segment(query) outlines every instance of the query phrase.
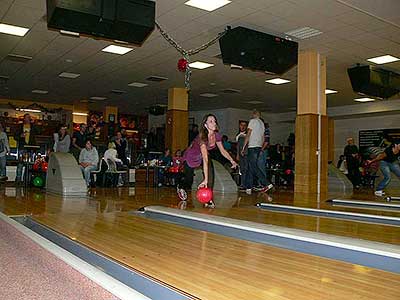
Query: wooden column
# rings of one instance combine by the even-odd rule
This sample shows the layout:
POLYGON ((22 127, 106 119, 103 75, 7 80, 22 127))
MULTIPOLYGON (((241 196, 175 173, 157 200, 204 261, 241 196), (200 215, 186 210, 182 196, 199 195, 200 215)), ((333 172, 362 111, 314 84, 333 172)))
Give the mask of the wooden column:
POLYGON ((326 98, 325 94, 326 82, 326 59, 314 51, 305 51, 299 53, 298 68, 298 95, 297 104, 296 131, 295 168, 295 193, 318 193, 318 153, 321 157, 320 180, 320 193, 327 193, 327 172, 328 150, 328 135, 327 133, 328 123, 326 115, 326 98), (321 147, 318 152, 318 131, 319 115, 321 115, 321 147))
POLYGON ((87 115, 89 111, 87 103, 83 103, 76 101, 75 101, 73 105, 72 113, 73 115, 73 123, 87 123, 87 115))
POLYGON ((170 88, 168 92, 168 110, 166 116, 166 127, 165 146, 171 149, 172 153, 179 149, 184 150, 188 145, 188 94, 186 88, 170 88))
POLYGON ((335 149, 334 134, 335 136, 335 122, 333 118, 328 117, 328 162, 332 162, 334 161, 335 149))
POLYGON ((110 123, 109 118, 110 115, 114 115, 114 119, 113 123, 118 123, 118 107, 112 106, 105 106, 104 111, 104 115, 103 113, 104 119, 104 120, 106 123, 110 123))

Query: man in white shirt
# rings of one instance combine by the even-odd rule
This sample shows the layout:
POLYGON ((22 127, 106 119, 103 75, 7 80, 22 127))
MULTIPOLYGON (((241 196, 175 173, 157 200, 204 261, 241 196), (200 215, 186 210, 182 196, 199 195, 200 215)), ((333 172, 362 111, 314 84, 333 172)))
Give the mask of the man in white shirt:
POLYGON ((256 177, 262 186, 259 190, 261 192, 266 192, 271 189, 273 185, 269 183, 266 177, 265 172, 261 169, 266 166, 261 166, 256 162, 260 161, 258 156, 262 155, 262 147, 264 143, 264 135, 265 129, 264 122, 260 118, 260 112, 254 109, 253 114, 253 118, 249 121, 247 134, 245 140, 244 145, 241 151, 243 154, 248 146, 248 151, 247 158, 248 156, 249 173, 245 184, 246 188, 246 193, 251 194, 252 189, 254 180, 256 177))

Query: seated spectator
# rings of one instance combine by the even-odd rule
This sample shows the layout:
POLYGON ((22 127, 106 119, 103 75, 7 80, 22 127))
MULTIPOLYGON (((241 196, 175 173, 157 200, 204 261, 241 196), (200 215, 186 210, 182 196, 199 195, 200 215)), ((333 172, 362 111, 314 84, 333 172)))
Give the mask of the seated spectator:
MULTIPOLYGON (((115 162, 118 171, 119 170, 127 170, 127 166, 124 165, 122 160, 118 158, 118 153, 116 149, 116 146, 114 142, 110 142, 108 145, 108 150, 105 151, 104 155, 104 159, 107 163, 108 160, 115 162)), ((124 183, 124 179, 120 175, 118 178, 118 186, 122 186, 124 183)))
POLYGON ((179 148, 175 153, 175 154, 172 160, 172 167, 176 167, 180 168, 183 167, 183 161, 182 152, 179 148))
POLYGON ((176 185, 181 179, 183 175, 183 163, 184 163, 182 155, 182 152, 179 148, 175 153, 174 157, 172 159, 172 165, 170 169, 169 168, 168 176, 172 185, 176 185))
POLYGON ((231 144, 228 140, 228 136, 227 135, 223 135, 222 138, 223 145, 225 149, 229 152, 230 151, 232 147, 231 144))
POLYGON ((121 165, 122 165, 122 160, 117 157, 118 155, 116 148, 116 146, 114 142, 110 142, 108 145, 108 149, 106 150, 104 154, 104 159, 107 161, 109 159, 116 163, 118 168, 118 164, 121 165))
MULTIPOLYGON (((171 152, 169 148, 166 148, 163 155, 160 157, 159 162, 160 166, 164 166, 169 167, 172 165, 172 158, 170 152, 171 152)), ((165 169, 161 168, 159 168, 158 171, 159 181, 158 186, 161 187, 163 183, 168 183, 166 182, 165 181, 164 175, 165 173, 165 169)))
POLYGON ((97 151, 95 147, 93 147, 91 140, 87 140, 85 146, 86 147, 81 150, 79 157, 79 164, 85 180, 88 187, 90 187, 90 184, 91 172, 97 169, 97 167, 99 160, 99 156, 97 151))

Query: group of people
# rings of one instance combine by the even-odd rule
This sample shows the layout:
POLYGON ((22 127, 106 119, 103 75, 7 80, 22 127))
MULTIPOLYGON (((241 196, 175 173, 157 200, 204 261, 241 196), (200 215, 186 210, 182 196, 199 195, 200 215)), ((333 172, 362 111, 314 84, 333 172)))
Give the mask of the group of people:
POLYGON ((266 171, 267 150, 270 140, 270 134, 269 127, 265 126, 264 122, 261 118, 260 112, 255 110, 253 113, 252 118, 249 122, 240 122, 239 127, 239 132, 236 137, 237 145, 237 160, 239 161, 241 177, 241 184, 240 189, 245 191, 247 194, 251 194, 253 190, 255 191, 266 192, 273 188, 273 186, 269 181, 266 171))
POLYGON ((391 181, 391 173, 393 172, 396 176, 400 178, 400 168, 399 164, 400 150, 400 141, 394 141, 381 153, 377 155, 370 154, 369 159, 363 161, 363 159, 358 148, 354 143, 354 139, 350 137, 346 140, 347 144, 342 155, 339 160, 337 166, 343 173, 347 175, 355 188, 359 188, 361 184, 362 175, 360 171, 360 166, 362 170, 375 170, 380 169, 384 178, 377 186, 375 191, 375 195, 380 196, 384 196, 385 192, 384 190, 391 181))
MULTIPOLYGON (((91 133, 87 129, 86 124, 82 123, 79 127, 79 131, 73 132, 72 140, 66 131, 68 129, 64 126, 61 127, 58 133, 54 135, 54 152, 69 152, 74 155, 82 171, 86 183, 88 187, 92 184, 91 179, 91 173, 98 168, 100 158, 97 150, 94 146, 91 137, 91 133)), ((108 144, 108 148, 104 153, 103 159, 105 164, 109 161, 114 162, 118 169, 126 169, 128 165, 127 152, 127 140, 122 131, 118 131, 114 137, 112 137, 108 144)), ((119 185, 123 184, 120 180, 119 185)))
MULTIPOLYGON (((63 125, 59 128, 58 132, 54 133, 54 143, 51 151, 58 152, 72 153, 75 157, 81 169, 87 185, 91 184, 90 180, 91 172, 98 168, 99 156, 97 149, 93 145, 92 141, 95 135, 95 131, 92 125, 80 124, 79 131, 73 133, 72 137, 68 134, 67 127, 63 125)), ((36 137, 39 132, 33 123, 30 115, 26 113, 23 118, 23 122, 16 129, 14 138, 17 141, 19 156, 21 158, 28 155, 37 149, 36 137)), ((127 140, 122 129, 121 129, 111 140, 108 146, 108 150, 104 154, 105 157, 114 161, 121 168, 128 165, 127 152, 127 140)), ((0 180, 6 178, 6 156, 10 151, 10 147, 7 135, 4 131, 2 124, 0 124, 0 180)), ((22 178, 24 163, 20 158, 17 165, 16 176, 15 180, 17 184, 22 182, 22 178)))

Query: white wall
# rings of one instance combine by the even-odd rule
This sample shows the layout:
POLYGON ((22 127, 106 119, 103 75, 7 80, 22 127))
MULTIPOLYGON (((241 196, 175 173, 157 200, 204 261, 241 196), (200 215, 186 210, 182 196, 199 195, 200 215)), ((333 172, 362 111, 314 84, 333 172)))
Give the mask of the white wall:
POLYGON ((346 137, 353 137, 356 145, 358 145, 358 134, 360 130, 381 129, 400 128, 400 115, 381 115, 383 116, 369 117, 362 117, 347 119, 339 120, 335 120, 335 163, 343 152, 343 150, 346 144, 346 137))
MULTIPOLYGON (((189 111, 189 117, 194 119, 194 124, 200 124, 203 118, 206 114, 213 113, 217 117, 220 127, 221 133, 227 135, 232 142, 233 142, 238 131, 238 124, 239 120, 249 120, 252 114, 252 110, 248 110, 232 108, 228 108, 224 109, 219 109, 211 111, 189 111)), ((287 139, 290 133, 294 131, 294 127, 295 113, 273 114, 263 113, 262 116, 264 120, 270 124, 271 132, 271 143, 276 144, 276 143, 287 144, 287 139)), ((166 115, 156 116, 149 115, 149 128, 154 127, 159 127, 166 123, 166 115)))

